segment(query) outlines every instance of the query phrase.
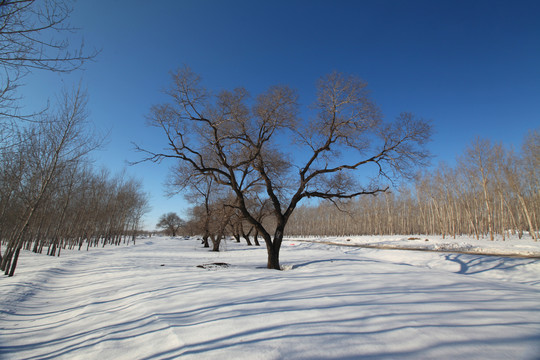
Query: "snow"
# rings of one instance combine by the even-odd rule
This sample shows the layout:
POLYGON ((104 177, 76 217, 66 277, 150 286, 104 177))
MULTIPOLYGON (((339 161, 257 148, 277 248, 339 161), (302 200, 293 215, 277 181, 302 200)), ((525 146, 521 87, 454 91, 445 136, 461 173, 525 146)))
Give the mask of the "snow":
POLYGON ((494 241, 485 238, 477 240, 464 236, 449 237, 416 235, 414 236, 365 236, 343 237, 305 238, 295 239, 298 241, 303 241, 307 240, 312 241, 353 246, 373 247, 387 249, 401 249, 435 251, 450 251, 477 254, 483 254, 507 256, 527 256, 540 258, 540 244, 531 240, 530 236, 525 236, 521 239, 514 235, 510 239, 504 240, 498 235, 494 241))
POLYGON ((289 239, 284 242, 281 257, 285 272, 264 269, 266 251, 264 247, 250 247, 227 240, 221 253, 214 253, 202 248, 199 241, 156 237, 138 240, 136 245, 91 249, 87 252, 65 251, 57 259, 24 251, 15 277, 0 277, 0 359, 381 359, 538 359, 540 352, 540 259, 425 251, 396 250, 330 245, 322 241, 361 245, 403 247, 412 245, 441 250, 440 244, 453 244, 454 249, 529 255, 540 254, 540 244, 531 240, 481 241, 464 238, 454 240, 423 236, 420 240, 410 240, 406 237, 365 237, 310 239, 289 239), (227 266, 196 266, 224 262, 227 266))

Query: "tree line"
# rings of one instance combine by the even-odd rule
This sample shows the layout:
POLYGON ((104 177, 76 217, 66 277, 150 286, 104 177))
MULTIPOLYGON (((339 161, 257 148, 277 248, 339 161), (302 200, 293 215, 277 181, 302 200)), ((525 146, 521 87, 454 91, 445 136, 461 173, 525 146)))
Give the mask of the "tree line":
POLYGON ((350 235, 432 234, 455 237, 461 235, 492 239, 498 234, 503 240, 512 235, 522 236, 527 233, 533 240, 538 240, 540 225, 540 130, 531 130, 525 137, 519 152, 506 148, 501 144, 478 138, 469 145, 453 167, 441 162, 433 171, 426 171, 418 175, 410 185, 373 197, 363 197, 337 207, 327 203, 301 207, 296 211, 287 228, 287 234, 296 236, 315 235, 345 236, 350 235))
POLYGON ((21 248, 41 253, 46 245, 48 255, 59 255, 62 248, 82 247, 84 242, 87 246, 110 243, 117 245, 126 234, 134 235, 138 229, 140 220, 147 208, 146 194, 142 192, 140 183, 120 176, 112 177, 106 171, 96 172, 91 165, 89 155, 98 145, 86 125, 85 96, 79 89, 65 94, 56 110, 19 129, 11 143, 4 143, 0 153, 0 164, 3 170, 0 176, 0 237, 4 251, 1 256, 0 269, 10 276, 14 273, 21 248))

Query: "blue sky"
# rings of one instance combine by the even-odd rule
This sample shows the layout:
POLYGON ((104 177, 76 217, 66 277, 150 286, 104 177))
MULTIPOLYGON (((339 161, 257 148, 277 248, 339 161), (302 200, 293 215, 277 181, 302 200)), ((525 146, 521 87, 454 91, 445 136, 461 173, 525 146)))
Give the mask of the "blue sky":
POLYGON ((301 104, 307 105, 313 101, 314 85, 318 78, 334 70, 355 74, 367 81, 374 100, 389 120, 404 110, 433 121, 435 132, 430 148, 437 162, 442 160, 451 163, 477 135, 518 147, 527 130, 540 126, 540 1, 383 0, 373 1, 316 1, 157 0, 152 2, 128 0, 78 0, 70 23, 79 28, 87 47, 102 49, 95 61, 87 63, 84 70, 67 75, 35 73, 25 78, 26 85, 21 92, 29 106, 38 106, 53 98, 63 84, 70 86, 82 80, 88 90, 90 115, 98 130, 107 135, 105 147, 95 154, 96 165, 106 167, 114 173, 122 171, 141 180, 150 197, 151 211, 145 219, 146 227, 151 229, 163 212, 174 211, 183 215, 187 205, 181 195, 166 199, 163 186, 169 163, 128 166, 126 162, 139 160, 142 156, 134 152, 132 142, 157 150, 165 145, 157 130, 147 127, 145 118, 151 106, 166 99, 160 91, 169 84, 169 72, 185 64, 201 75, 209 88, 222 89, 243 86, 254 95, 274 84, 286 84, 298 90, 301 104))

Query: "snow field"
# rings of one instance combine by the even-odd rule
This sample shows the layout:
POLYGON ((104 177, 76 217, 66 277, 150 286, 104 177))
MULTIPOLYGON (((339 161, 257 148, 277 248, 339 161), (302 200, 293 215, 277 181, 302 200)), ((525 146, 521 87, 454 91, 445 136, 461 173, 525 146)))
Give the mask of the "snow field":
POLYGON ((202 248, 196 240, 151 238, 138 240, 135 246, 92 249, 88 252, 64 251, 59 259, 23 252, 16 277, 0 279, 0 359, 367 359, 536 359, 540 353, 540 260, 429 252, 351 248, 293 240, 284 242, 281 258, 286 271, 264 270, 266 249, 227 242, 222 253, 214 253, 202 248), (195 266, 215 262, 229 263, 229 268, 200 269, 195 266))

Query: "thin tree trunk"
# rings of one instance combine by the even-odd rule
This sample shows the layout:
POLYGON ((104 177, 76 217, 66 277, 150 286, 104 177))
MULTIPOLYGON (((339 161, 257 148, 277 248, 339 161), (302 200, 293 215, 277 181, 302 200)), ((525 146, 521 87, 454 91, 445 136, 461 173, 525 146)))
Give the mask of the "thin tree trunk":
POLYGON ((20 254, 21 246, 19 245, 16 250, 14 256, 10 271, 8 276, 11 277, 14 275, 18 260, 19 254, 20 254))
POLYGON ((245 239, 248 246, 252 246, 253 245, 250 240, 250 235, 253 230, 253 227, 251 227, 249 231, 246 234, 245 231, 244 232, 243 227, 241 227, 242 236, 245 239))
POLYGON ((208 248, 210 247, 209 245, 208 236, 204 236, 203 239, 202 243, 204 248, 208 248))
POLYGON ((254 242, 256 246, 260 246, 260 241, 259 243, 258 236, 259 234, 257 230, 256 230, 254 234, 254 242))
POLYGON ((536 241, 537 241, 537 239, 536 232, 532 223, 531 216, 530 216, 528 208, 523 197, 518 193, 517 195, 520 202, 522 206, 524 213, 526 217, 529 229, 529 232, 532 238, 536 241))

